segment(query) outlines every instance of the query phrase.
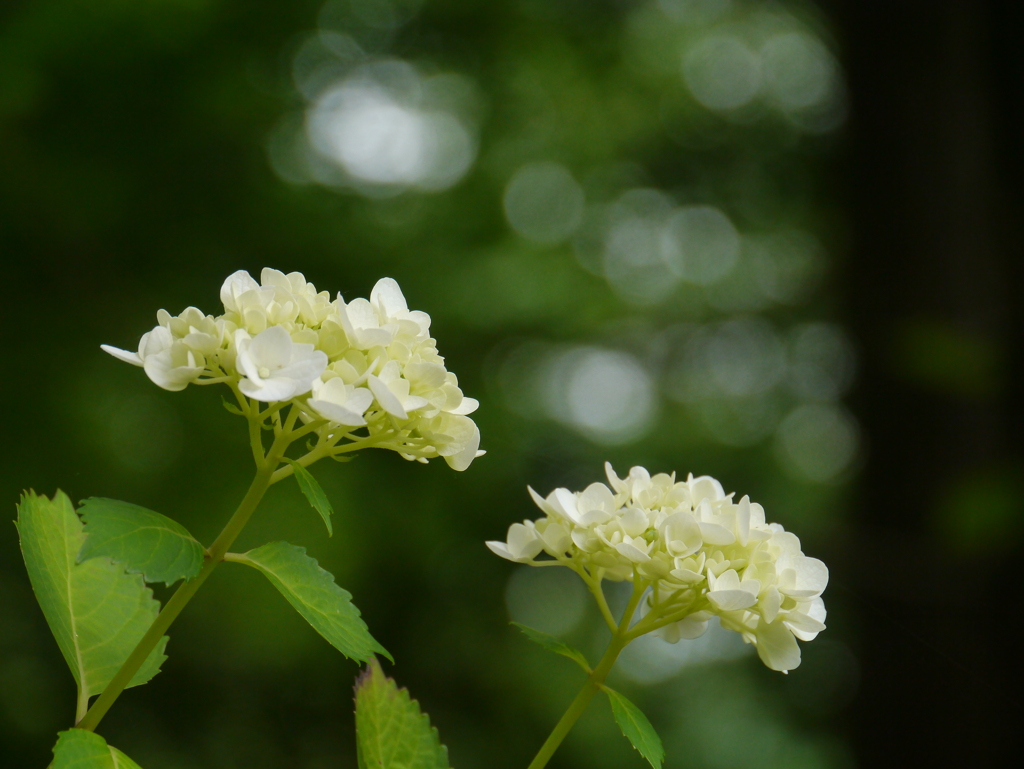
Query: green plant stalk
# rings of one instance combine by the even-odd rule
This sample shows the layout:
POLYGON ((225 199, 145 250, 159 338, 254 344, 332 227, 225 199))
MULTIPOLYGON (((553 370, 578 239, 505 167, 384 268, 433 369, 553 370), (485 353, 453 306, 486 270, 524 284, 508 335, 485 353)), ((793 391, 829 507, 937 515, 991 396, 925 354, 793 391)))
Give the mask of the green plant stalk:
MULTIPOLYGON (((249 411, 250 426, 257 424, 256 432, 252 436, 254 456, 258 456, 256 474, 246 494, 224 528, 207 551, 204 566, 196 577, 180 585, 102 693, 84 715, 77 719, 76 727, 93 732, 103 718, 181 612, 216 567, 249 520, 268 488, 275 482, 274 471, 292 439, 288 433, 276 439, 265 457, 255 441, 260 439, 258 424, 259 414, 249 411)), ((294 426, 294 416, 289 421, 288 427, 294 426)))
POLYGON ((629 633, 629 623, 648 584, 635 575, 634 588, 633 593, 607 649, 598 664, 590 674, 586 683, 578 693, 552 731, 527 769, 543 769, 586 708, 591 700, 601 689, 606 678, 622 650, 632 639, 629 633))

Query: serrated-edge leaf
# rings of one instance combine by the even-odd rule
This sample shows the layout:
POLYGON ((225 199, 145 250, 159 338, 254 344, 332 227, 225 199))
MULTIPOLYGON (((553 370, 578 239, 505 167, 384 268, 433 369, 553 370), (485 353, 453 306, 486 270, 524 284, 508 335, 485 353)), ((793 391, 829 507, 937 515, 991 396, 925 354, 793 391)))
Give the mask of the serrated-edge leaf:
POLYGON ((333 575, 320 567, 316 560, 306 554, 305 548, 279 541, 270 543, 233 558, 261 571, 298 612, 329 642, 342 653, 354 660, 369 662, 377 652, 391 659, 391 655, 372 637, 356 606, 351 601, 351 594, 336 584, 333 575))
MULTIPOLYGON (((160 607, 140 574, 126 574, 124 569, 107 558, 94 558, 78 564, 77 557, 85 538, 82 523, 67 496, 59 490, 52 500, 30 491, 24 494, 18 508, 17 526, 22 551, 32 587, 45 617, 79 687, 80 698, 87 698, 103 690, 156 618, 160 607)), ((130 682, 129 687, 143 684, 159 672, 168 638, 164 637, 130 682)))
POLYGON ((447 748, 441 743, 437 729, 431 725, 429 719, 405 688, 399 688, 393 679, 387 678, 374 658, 355 682, 355 713, 358 765, 360 769, 449 769, 447 748))
POLYGON ((333 509, 328 498, 322 488, 311 473, 299 463, 291 459, 286 458, 287 462, 292 466, 295 477, 300 489, 311 505, 320 515, 326 525, 329 537, 333 536, 333 529, 331 519, 333 509))
POLYGON ((623 734, 641 754, 655 769, 659 769, 664 759, 664 751, 660 738, 649 721, 639 708, 622 695, 606 686, 601 686, 609 698, 615 720, 623 734))
POLYGON ((71 729, 59 733, 57 742, 53 749, 54 759, 51 769, 140 769, 139 765, 119 750, 108 745, 101 735, 81 729, 71 729))
POLYGON ((574 661, 588 674, 592 672, 588 662, 582 652, 566 644, 553 636, 517 622, 510 622, 513 626, 517 627, 527 638, 547 650, 565 657, 574 661))
POLYGON ((100 555, 106 556, 119 563, 130 573, 141 573, 147 583, 162 582, 169 585, 180 579, 192 579, 202 570, 205 549, 182 525, 167 517, 146 508, 124 501, 95 497, 84 500, 78 511, 85 524, 86 541, 77 555, 78 563, 100 555))

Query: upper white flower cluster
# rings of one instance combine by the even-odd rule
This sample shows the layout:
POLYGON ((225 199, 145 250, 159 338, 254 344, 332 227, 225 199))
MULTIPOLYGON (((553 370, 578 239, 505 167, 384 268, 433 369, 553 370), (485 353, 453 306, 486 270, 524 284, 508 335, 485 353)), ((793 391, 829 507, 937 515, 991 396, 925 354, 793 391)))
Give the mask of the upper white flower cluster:
POLYGON ((151 380, 164 389, 178 391, 193 383, 227 382, 251 399, 269 403, 289 401, 301 409, 304 422, 324 421, 319 431, 332 439, 362 427, 383 439, 373 445, 398 450, 405 458, 422 460, 439 455, 455 470, 465 470, 479 453, 479 431, 469 415, 479 406, 476 400, 464 397, 455 375, 447 371, 429 333, 430 317, 425 312, 410 311, 398 283, 389 277, 379 280, 368 299, 358 298, 346 303, 340 294, 333 301, 328 292, 320 292, 298 272, 287 274, 266 268, 259 283, 243 270, 226 278, 220 293, 225 313, 212 317, 191 306, 176 317, 161 309, 157 314, 158 325, 142 336, 137 353, 103 345, 102 349, 122 360, 142 367, 151 380))
POLYGON ((799 539, 780 525, 766 523, 763 508, 745 496, 736 503, 716 479, 706 476, 676 482, 674 474, 651 475, 643 467, 634 467, 623 480, 606 464, 609 485, 595 483, 578 493, 559 487, 545 499, 529 490, 545 517, 510 526, 507 542, 487 542, 488 547, 500 557, 537 566, 551 560, 536 560, 543 552, 591 580, 643 580, 650 588, 641 608, 644 622, 669 642, 703 635, 709 619, 717 614, 723 627, 739 632, 746 642, 755 644, 760 658, 770 669, 786 671, 800 664, 800 651, 795 639, 810 641, 824 628, 825 610, 821 595, 828 581, 828 570, 820 560, 803 555, 799 539))

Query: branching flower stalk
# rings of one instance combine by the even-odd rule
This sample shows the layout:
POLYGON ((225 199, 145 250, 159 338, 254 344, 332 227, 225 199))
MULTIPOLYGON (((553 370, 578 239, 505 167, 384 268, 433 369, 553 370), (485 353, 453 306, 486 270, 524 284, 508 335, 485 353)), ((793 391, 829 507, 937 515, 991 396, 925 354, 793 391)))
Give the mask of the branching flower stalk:
MULTIPOLYGON (((659 764, 660 744, 643 715, 622 697, 603 684, 621 650, 634 639, 651 632, 672 643, 704 635, 712 618, 752 644, 767 667, 784 673, 800 665, 800 650, 796 640, 810 641, 824 628, 825 610, 821 595, 827 584, 828 570, 821 561, 803 555, 798 538, 778 524, 766 522, 763 508, 745 497, 736 502, 713 477, 704 476, 677 482, 674 474, 651 474, 642 467, 633 467, 626 478, 621 478, 606 464, 607 484, 593 483, 580 493, 559 487, 545 498, 528 489, 545 517, 511 525, 505 542, 491 541, 486 544, 496 554, 510 561, 536 566, 560 565, 571 569, 583 579, 612 635, 608 649, 586 682, 529 767, 542 768, 598 690, 608 691, 618 721, 642 722, 650 732, 646 741, 622 728, 652 764, 659 764), (632 595, 621 618, 616 623, 602 589, 603 580, 632 582, 632 595), (633 709, 620 721, 622 709, 633 709)), ((582 664, 583 655, 532 630, 533 638, 582 664)))
POLYGON ((272 409, 260 413, 258 401, 246 403, 250 426, 255 426, 255 432, 250 431, 254 456, 259 456, 254 477, 244 497, 223 529, 206 551, 203 568, 196 577, 181 584, 162 609, 156 620, 140 641, 103 692, 86 711, 78 713, 76 727, 91 731, 95 729, 184 608, 217 566, 224 560, 229 549, 246 525, 270 486, 291 474, 291 467, 278 468, 288 447, 301 436, 302 430, 291 430, 300 412, 293 405, 287 421, 264 456, 261 429, 272 409))
MULTIPOLYGON (((614 628, 613 635, 605 652, 598 664, 590 673, 587 681, 578 693, 552 731, 527 769, 543 769, 589 704, 592 698, 603 688, 604 682, 621 652, 632 639, 629 629, 629 624, 643 595, 646 585, 643 580, 637 580, 620 622, 614 628)), ((602 593, 601 603, 607 606, 602 593)))
MULTIPOLYGON (((416 703, 383 674, 375 655, 391 656, 371 635, 349 595, 301 546, 273 541, 243 553, 229 552, 271 485, 292 477, 332 534, 331 503, 307 468, 321 459, 347 460, 352 453, 371 448, 397 451, 405 460, 423 462, 440 456, 453 470, 465 470, 479 454, 479 431, 469 415, 479 404, 463 394, 429 334, 430 316, 410 310, 395 280, 379 280, 368 299, 332 299, 297 274, 266 269, 258 282, 243 271, 229 276, 220 289, 225 313, 210 317, 192 306, 176 316, 159 310, 157 326, 143 336, 135 353, 104 345, 109 354, 141 368, 154 383, 173 392, 193 385, 227 385, 236 402, 225 407, 246 418, 255 474, 244 497, 213 543, 204 548, 181 524, 157 512, 115 499, 89 498, 76 507, 59 489, 51 498, 27 491, 19 504, 17 526, 27 570, 41 608, 78 685, 76 727, 59 733, 52 767, 88 769, 138 766, 94 731, 124 690, 150 681, 164 663, 168 629, 221 561, 259 570, 316 631, 344 655, 368 666, 356 684, 356 721, 361 765, 448 767, 446 750, 416 703), (180 584, 162 610, 147 584, 180 584)), ((606 464, 608 484, 595 483, 578 493, 560 487, 544 498, 529 490, 543 517, 510 526, 506 541, 486 543, 500 557, 536 567, 565 566, 582 578, 611 634, 606 652, 593 668, 582 653, 539 631, 521 628, 532 640, 580 665, 588 677, 528 768, 543 769, 597 693, 607 694, 618 726, 654 769, 660 769, 665 754, 655 730, 640 710, 605 682, 624 647, 649 632, 671 643, 702 636, 713 618, 751 644, 767 667, 784 673, 800 665, 799 641, 810 641, 824 628, 826 565, 804 555, 798 538, 766 519, 762 507, 743 496, 737 503, 714 478, 649 473, 638 466, 622 479, 606 464), (631 597, 617 620, 605 596, 605 581, 631 583, 631 597)))
MULTIPOLYGON (((344 459, 344 455, 368 448, 392 449, 407 459, 423 462, 440 455, 455 470, 464 470, 479 454, 479 432, 469 415, 478 406, 475 400, 464 397, 454 374, 448 372, 429 333, 430 319, 426 313, 409 310, 398 284, 388 277, 378 282, 368 298, 349 301, 319 291, 300 274, 264 269, 259 283, 242 270, 228 277, 220 290, 225 313, 212 317, 191 306, 175 317, 161 309, 157 314, 158 325, 141 338, 137 353, 104 345, 102 349, 121 360, 142 367, 155 385, 176 392, 190 385, 227 384, 238 406, 225 406, 246 418, 256 473, 243 499, 214 542, 204 550, 201 569, 180 585, 90 708, 89 690, 80 688, 75 725, 92 732, 150 657, 173 622, 218 565, 250 519, 268 488, 323 458, 344 459), (285 455, 291 446, 306 441, 306 452, 293 459, 285 455), (264 432, 274 435, 269 447, 264 443, 264 432)), ((329 512, 321 510, 330 530, 329 512)))

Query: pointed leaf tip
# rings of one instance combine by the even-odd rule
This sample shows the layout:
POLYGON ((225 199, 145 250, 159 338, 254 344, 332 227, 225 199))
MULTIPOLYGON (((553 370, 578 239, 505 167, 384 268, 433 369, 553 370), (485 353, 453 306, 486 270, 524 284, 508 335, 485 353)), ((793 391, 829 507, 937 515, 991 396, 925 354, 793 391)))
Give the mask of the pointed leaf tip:
POLYGON ((651 765, 655 769, 660 769, 664 758, 664 751, 660 738, 644 714, 635 705, 622 695, 606 686, 601 686, 609 698, 615 720, 622 732, 632 744, 651 765))
POLYGON ((583 670, 589 674, 591 670, 588 662, 582 652, 560 641, 553 636, 516 622, 510 622, 513 626, 517 627, 527 638, 547 650, 572 660, 581 666, 583 670))
POLYGON ((279 541, 269 543, 232 559, 260 570, 298 612, 330 643, 349 658, 362 662, 369 662, 377 652, 392 660, 390 654, 372 637, 356 606, 351 601, 352 595, 336 584, 332 575, 321 567, 302 547, 279 541))
POLYGON ((309 471, 296 461, 286 458, 285 460, 292 466, 295 477, 300 489, 311 505, 321 516, 327 528, 329 537, 333 536, 333 529, 331 519, 333 509, 329 500, 322 488, 309 471))
POLYGON ((78 510, 85 523, 86 540, 78 554, 77 561, 82 562, 95 557, 106 556, 120 564, 130 573, 141 573, 147 582, 163 582, 168 585, 180 579, 191 579, 199 573, 204 563, 204 548, 185 528, 172 519, 140 506, 117 500, 102 498, 87 498, 78 510))

